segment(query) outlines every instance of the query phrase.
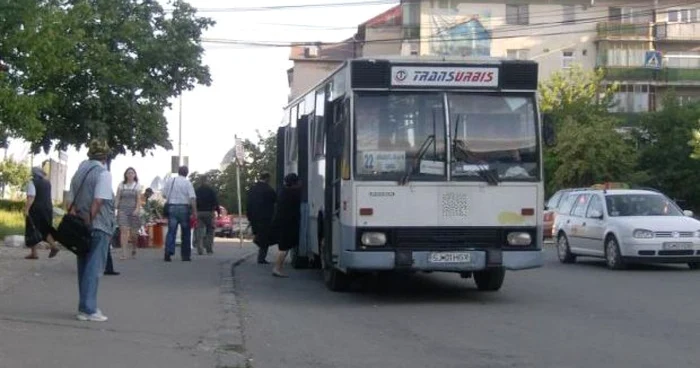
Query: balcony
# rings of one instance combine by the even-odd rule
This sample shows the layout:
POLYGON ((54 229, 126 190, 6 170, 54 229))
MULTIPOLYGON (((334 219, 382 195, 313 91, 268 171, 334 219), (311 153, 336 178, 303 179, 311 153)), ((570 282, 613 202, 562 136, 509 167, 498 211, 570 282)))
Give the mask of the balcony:
POLYGON ((654 28, 656 40, 659 41, 677 41, 684 42, 691 41, 700 42, 700 24, 696 23, 668 23, 664 22, 655 24, 654 28))
POLYGON ((651 28, 649 23, 632 23, 610 22, 601 22, 596 25, 597 34, 597 38, 599 41, 604 40, 620 40, 643 41, 651 41, 651 28))
POLYGON ((640 67, 603 67, 605 75, 605 79, 619 81, 639 81, 675 84, 684 84, 682 83, 696 84, 700 83, 700 69, 692 68, 663 68, 660 70, 656 70, 640 67))

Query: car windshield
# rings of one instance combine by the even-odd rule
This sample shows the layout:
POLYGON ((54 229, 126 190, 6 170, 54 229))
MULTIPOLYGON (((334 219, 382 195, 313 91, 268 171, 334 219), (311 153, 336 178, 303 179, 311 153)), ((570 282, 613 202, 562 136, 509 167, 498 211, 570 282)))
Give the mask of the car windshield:
POLYGON ((609 216, 615 217, 638 216, 683 216, 681 210, 670 200, 664 196, 657 194, 612 194, 606 196, 607 209, 609 216))
POLYGON ((356 177, 366 180, 379 180, 400 178, 410 172, 413 180, 444 180, 446 173, 445 122, 442 94, 429 92, 417 93, 379 92, 375 93, 357 93, 355 103, 356 155, 356 177))
POLYGON ((538 154, 534 100, 530 97, 457 93, 450 93, 448 97, 450 113, 450 132, 452 136, 452 161, 451 165, 452 175, 459 180, 473 180, 482 170, 490 170, 496 172, 499 180, 533 180, 539 177, 538 154))

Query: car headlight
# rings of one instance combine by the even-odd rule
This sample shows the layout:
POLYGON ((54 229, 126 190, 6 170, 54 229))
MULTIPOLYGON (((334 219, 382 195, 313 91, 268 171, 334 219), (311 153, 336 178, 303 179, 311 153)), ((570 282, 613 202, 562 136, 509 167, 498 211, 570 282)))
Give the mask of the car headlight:
POLYGON ((700 237, 700 230, 699 230, 697 231, 696 231, 694 235, 696 236, 694 237, 700 237))
POLYGON ((361 237, 361 243, 365 246, 382 246, 386 244, 387 240, 386 234, 379 232, 364 232, 361 237))
POLYGON ((507 235, 507 241, 509 245, 514 246, 526 246, 532 244, 532 238, 530 234, 526 232, 512 232, 507 235))
POLYGON ((636 238, 652 238, 654 237, 654 233, 652 231, 644 229, 635 229, 633 232, 633 237, 636 238))

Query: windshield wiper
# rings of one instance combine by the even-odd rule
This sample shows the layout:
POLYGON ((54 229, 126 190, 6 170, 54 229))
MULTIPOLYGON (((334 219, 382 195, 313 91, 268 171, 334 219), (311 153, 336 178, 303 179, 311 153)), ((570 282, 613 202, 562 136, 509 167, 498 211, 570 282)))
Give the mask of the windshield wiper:
MULTIPOLYGON (((489 185, 496 185, 499 183, 499 179, 498 174, 489 169, 487 165, 483 165, 483 161, 475 164, 477 167, 477 172, 481 178, 485 180, 489 185)), ((458 149, 465 158, 464 162, 467 163, 467 161, 469 154, 466 144, 463 140, 459 140, 455 138, 452 143, 453 151, 458 149), (456 143, 459 141, 463 146, 456 143)), ((457 118, 455 122, 455 137, 458 135, 459 127, 460 122, 461 124, 462 115, 457 115, 457 118)))
POLYGON ((408 183, 411 176, 420 165, 420 162, 427 152, 431 144, 435 142, 435 135, 429 135, 421 145, 417 154, 408 172, 403 176, 399 182, 400 185, 404 185, 408 183))

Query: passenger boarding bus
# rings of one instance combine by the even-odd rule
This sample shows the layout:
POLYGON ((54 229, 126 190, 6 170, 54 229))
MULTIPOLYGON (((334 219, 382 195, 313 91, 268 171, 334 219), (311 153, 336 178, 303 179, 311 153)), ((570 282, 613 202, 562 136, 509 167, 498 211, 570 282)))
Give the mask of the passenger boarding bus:
POLYGON ((289 103, 278 131, 277 179, 294 171, 303 181, 301 234, 299 247, 290 251, 293 267, 322 267, 326 286, 333 291, 346 289, 355 275, 385 271, 435 271, 458 273, 464 278, 473 278, 479 290, 496 291, 502 286, 506 270, 524 270, 542 266, 542 208, 544 204, 541 130, 536 97, 538 65, 531 61, 503 60, 427 59, 426 58, 350 59, 306 93, 289 103))

